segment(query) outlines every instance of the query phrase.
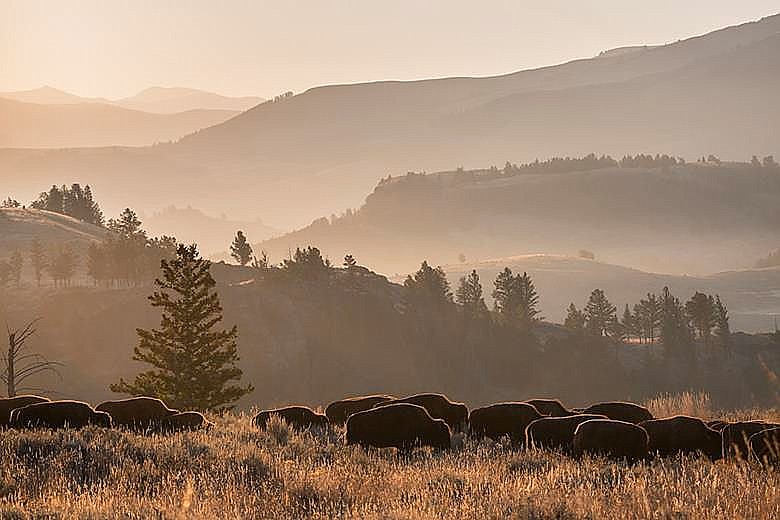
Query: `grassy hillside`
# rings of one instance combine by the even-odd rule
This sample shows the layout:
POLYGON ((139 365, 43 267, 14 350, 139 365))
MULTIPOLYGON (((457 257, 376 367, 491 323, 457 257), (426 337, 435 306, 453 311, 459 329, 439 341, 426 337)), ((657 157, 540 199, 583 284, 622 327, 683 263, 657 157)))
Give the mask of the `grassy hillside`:
MULTIPOLYGON (((780 153, 775 123, 780 116, 778 67, 780 15, 667 45, 489 78, 453 78, 408 82, 384 82, 318 87, 279 102, 262 104, 229 121, 194 134, 173 145, 141 150, 84 151, 77 154, 1 152, 0 169, 24 178, 34 177, 45 184, 60 181, 52 176, 75 175, 106 193, 113 191, 145 202, 145 211, 171 204, 193 205, 211 213, 223 213, 226 200, 238 216, 253 216, 259 206, 275 227, 305 224, 315 217, 355 205, 380 177, 410 171, 429 170, 531 161, 537 157, 584 154, 594 150, 615 155, 645 151, 694 157, 715 153, 731 159, 780 153), (162 179, 188 183, 186 198, 175 190, 146 190, 146 181, 162 179)), ((19 180, 9 177, 9 182, 21 187, 19 180)))
POLYGON ((780 215, 776 202, 780 197, 780 168, 755 167, 744 163, 690 164, 661 167, 583 167, 585 171, 484 170, 454 171, 425 175, 405 175, 381 182, 357 211, 332 220, 319 219, 305 228, 258 245, 276 259, 299 245, 314 244, 335 260, 348 253, 386 273, 406 273, 419 266, 421 253, 434 264, 454 264, 461 253, 474 261, 534 252, 574 255, 581 249, 593 250, 598 257, 615 264, 629 265, 649 271, 698 274, 754 265, 755 260, 780 243, 780 215))
MULTIPOLYGON (((776 518, 780 513, 777 497, 780 473, 751 463, 732 461, 711 462, 698 457, 681 457, 633 465, 591 457, 577 461, 554 452, 513 450, 499 444, 468 442, 442 455, 418 449, 407 460, 388 450, 366 452, 360 448, 344 446, 340 428, 321 434, 297 434, 282 426, 263 433, 250 426, 247 415, 219 417, 213 430, 158 437, 91 428, 77 432, 9 432, 0 439, 0 470, 3 475, 0 514, 8 518, 66 517, 71 518, 124 518, 128 516, 176 518, 410 518, 601 518, 605 519, 686 518, 693 519, 776 518)), ((753 410, 740 413, 742 418, 780 419, 776 410, 753 410)), ((673 408, 668 411, 686 413, 685 409, 673 408)))

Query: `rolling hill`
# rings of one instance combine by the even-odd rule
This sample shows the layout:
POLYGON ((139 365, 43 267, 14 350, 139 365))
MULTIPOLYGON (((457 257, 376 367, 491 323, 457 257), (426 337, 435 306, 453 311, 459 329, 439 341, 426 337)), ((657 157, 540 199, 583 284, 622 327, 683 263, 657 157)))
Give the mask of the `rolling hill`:
POLYGON ((150 87, 133 96, 117 100, 113 103, 125 108, 155 113, 175 113, 198 109, 221 110, 239 112, 249 109, 263 102, 262 98, 250 96, 244 97, 229 97, 201 90, 175 87, 150 87))
POLYGON ((56 153, 5 151, 0 154, 0 170, 17 186, 20 177, 59 182, 63 175, 76 175, 101 189, 144 201, 148 210, 168 204, 194 205, 210 213, 221 213, 227 199, 236 215, 255 215, 258 204, 269 222, 276 227, 300 226, 317 216, 356 206, 378 179, 392 173, 453 168, 530 161, 538 157, 608 153, 617 156, 635 152, 667 153, 691 158, 714 153, 726 158, 745 159, 753 155, 780 155, 777 125, 780 115, 780 14, 764 19, 666 45, 615 52, 550 67, 485 78, 451 78, 404 82, 391 81, 317 87, 279 102, 263 103, 221 124, 199 131, 168 146, 140 150, 84 151, 67 156, 56 153), (163 190, 153 195, 142 188, 145 179, 163 178, 173 183, 185 181, 190 188, 186 195, 163 190))
POLYGON ((584 171, 546 170, 497 170, 455 171, 424 175, 412 174, 383 180, 359 209, 334 219, 322 218, 299 230, 259 244, 275 260, 299 246, 316 245, 332 259, 339 260, 347 253, 385 273, 404 273, 416 268, 424 257, 436 264, 451 264, 462 254, 473 260, 509 256, 524 252, 541 252, 574 255, 581 249, 591 250, 606 261, 657 272, 708 273, 750 265, 780 242, 780 168, 737 163, 707 164, 697 163, 660 167, 588 166, 587 161, 581 161, 584 171))

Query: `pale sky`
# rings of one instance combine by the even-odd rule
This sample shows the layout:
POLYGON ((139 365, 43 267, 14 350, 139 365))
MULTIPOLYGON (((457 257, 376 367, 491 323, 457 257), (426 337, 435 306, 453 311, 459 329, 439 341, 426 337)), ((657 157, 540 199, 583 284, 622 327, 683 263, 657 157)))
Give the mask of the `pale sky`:
POLYGON ((592 56, 603 50, 626 45, 665 43, 780 12, 778 0, 559 0, 471 1, 449 0, 262 1, 32 0, 0 0, 0 91, 31 89, 45 84, 85 96, 124 97, 152 85, 194 87, 231 95, 272 96, 287 90, 298 92, 317 85, 391 79, 495 75, 592 56))

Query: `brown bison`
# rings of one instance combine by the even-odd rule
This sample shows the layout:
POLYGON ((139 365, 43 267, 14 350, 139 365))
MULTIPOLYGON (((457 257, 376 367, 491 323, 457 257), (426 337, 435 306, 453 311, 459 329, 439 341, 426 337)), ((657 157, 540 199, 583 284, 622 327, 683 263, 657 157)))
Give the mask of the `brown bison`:
POLYGON ((134 397, 121 400, 107 401, 100 404, 96 407, 97 411, 105 412, 111 415, 114 426, 141 430, 153 428, 163 419, 178 413, 178 410, 168 408, 164 402, 159 399, 150 397, 134 397))
POLYGON ((728 424, 721 432, 722 440, 722 454, 724 458, 729 457, 737 457, 745 459, 749 458, 750 448, 750 437, 764 430, 780 426, 776 424, 759 421, 746 421, 728 424))
POLYGON ((758 432, 750 437, 750 451, 753 457, 759 462, 768 466, 775 466, 780 465, 780 427, 775 427, 758 432))
POLYGON ((652 415, 647 408, 641 406, 634 403, 626 402, 605 402, 591 405, 582 411, 583 414, 592 414, 603 415, 613 420, 636 424, 653 419, 652 415))
POLYGON ((465 404, 450 401, 447 397, 441 394, 431 393, 424 393, 393 400, 375 405, 374 408, 388 405, 399 404, 412 404, 421 406, 427 410, 431 417, 444 420, 452 431, 464 431, 468 418, 468 410, 465 404))
POLYGON ((727 421, 719 420, 711 420, 706 423, 708 427, 716 431, 720 432, 729 424, 727 421))
POLYGON ((38 403, 15 409, 11 414, 10 423, 13 428, 46 428, 50 429, 71 428, 80 428, 92 425, 107 427, 112 425, 111 417, 108 413, 97 411, 87 404, 82 402, 64 400, 38 403))
POLYGON ((606 419, 593 419, 580 424, 575 431, 573 442, 573 454, 578 457, 587 454, 602 455, 617 459, 624 459, 630 461, 636 461, 647 457, 649 440, 647 432, 642 428, 629 422, 606 419))
POLYGON ((648 433, 649 439, 648 451, 662 457, 671 456, 682 453, 700 453, 708 457, 712 460, 718 460, 722 457, 721 437, 720 433, 710 428, 701 419, 680 415, 668 418, 645 421, 639 424, 648 433))
POLYGON ((161 433, 172 433, 186 431, 192 431, 200 429, 209 429, 215 425, 207 420, 201 412, 189 411, 171 415, 164 417, 157 421, 154 427, 154 431, 161 433))
POLYGON ((357 444, 365 448, 386 448, 393 447, 403 452, 409 453, 414 447, 427 446, 439 450, 449 449, 451 441, 449 428, 445 421, 431 417, 427 410, 421 406, 405 403, 401 403, 376 408, 354 414, 348 418, 346 425, 346 438, 349 445, 357 444))
POLYGON ((575 432, 577 427, 582 423, 589 420, 598 419, 607 419, 604 415, 584 414, 578 414, 564 417, 543 417, 532 422, 526 427, 525 433, 527 446, 553 450, 557 449, 567 453, 571 452, 575 432))
POLYGON ((44 402, 49 402, 48 398, 32 395, 24 395, 8 398, 0 398, 0 427, 4 427, 9 425, 11 413, 15 409, 34 404, 44 402))
POLYGON ((478 439, 486 437, 496 441, 505 436, 509 437, 513 444, 524 445, 526 427, 532 422, 542 417, 536 408, 528 403, 516 402, 494 404, 472 410, 469 416, 470 435, 478 439))
POLYGON ((371 395, 367 396, 359 396, 347 398, 331 403, 326 407, 325 414, 331 424, 341 425, 345 424, 349 416, 355 413, 371 409, 375 405, 393 400, 396 397, 387 395, 371 395))
POLYGON ((328 420, 326 416, 315 412, 308 407, 300 406, 289 406, 287 407, 263 411, 257 414, 253 420, 253 425, 265 430, 271 417, 278 417, 282 419, 291 427, 296 430, 300 431, 316 427, 321 428, 325 428, 328 424, 328 420))
POLYGON ((573 413, 565 408, 559 400, 553 399, 531 399, 522 402, 530 404, 536 408, 542 415, 554 417, 563 417, 572 415, 573 413))

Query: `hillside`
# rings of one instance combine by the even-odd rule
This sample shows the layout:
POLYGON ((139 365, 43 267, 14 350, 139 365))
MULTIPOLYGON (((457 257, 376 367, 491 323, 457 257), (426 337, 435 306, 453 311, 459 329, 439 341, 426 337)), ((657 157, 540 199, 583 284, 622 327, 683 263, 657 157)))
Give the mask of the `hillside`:
POLYGON ((173 140, 202 128, 222 122, 239 113, 234 111, 197 109, 173 114, 156 114, 122 108, 103 103, 77 103, 46 105, 21 102, 0 98, 0 147, 37 148, 52 148, 123 145, 128 146, 141 146, 173 140))
POLYGON ((780 14, 667 45, 614 53, 540 69, 487 78, 452 78, 406 82, 382 82, 318 87, 279 102, 262 104, 224 123, 192 134, 173 145, 140 150, 82 151, 76 154, 0 151, 0 171, 14 172, 9 181, 20 186, 19 178, 32 176, 47 184, 64 175, 93 175, 88 181, 105 192, 115 191, 144 201, 146 211, 169 204, 191 204, 213 214, 225 211, 223 200, 231 200, 231 214, 252 216, 259 204, 277 227, 299 226, 317 216, 356 206, 378 179, 392 173, 453 168, 531 161, 537 157, 580 155, 594 151, 620 156, 635 152, 668 153, 692 158, 713 153, 732 160, 780 153, 776 122, 780 116, 780 14), (139 179, 177 179, 191 187, 186 196, 164 191, 152 195, 139 188, 139 179))
POLYGON ((387 274, 410 272, 424 257, 436 264, 451 264, 461 255, 474 260, 515 255, 521 252, 540 252, 573 255, 583 248, 610 262, 658 272, 705 273, 750 266, 780 241, 780 216, 776 201, 780 199, 780 167, 756 167, 741 163, 705 164, 699 163, 660 167, 583 166, 584 171, 522 171, 482 170, 396 177, 379 183, 361 208, 334 220, 320 219, 302 229, 260 244, 275 260, 297 246, 315 244, 335 261, 348 253, 387 274))

